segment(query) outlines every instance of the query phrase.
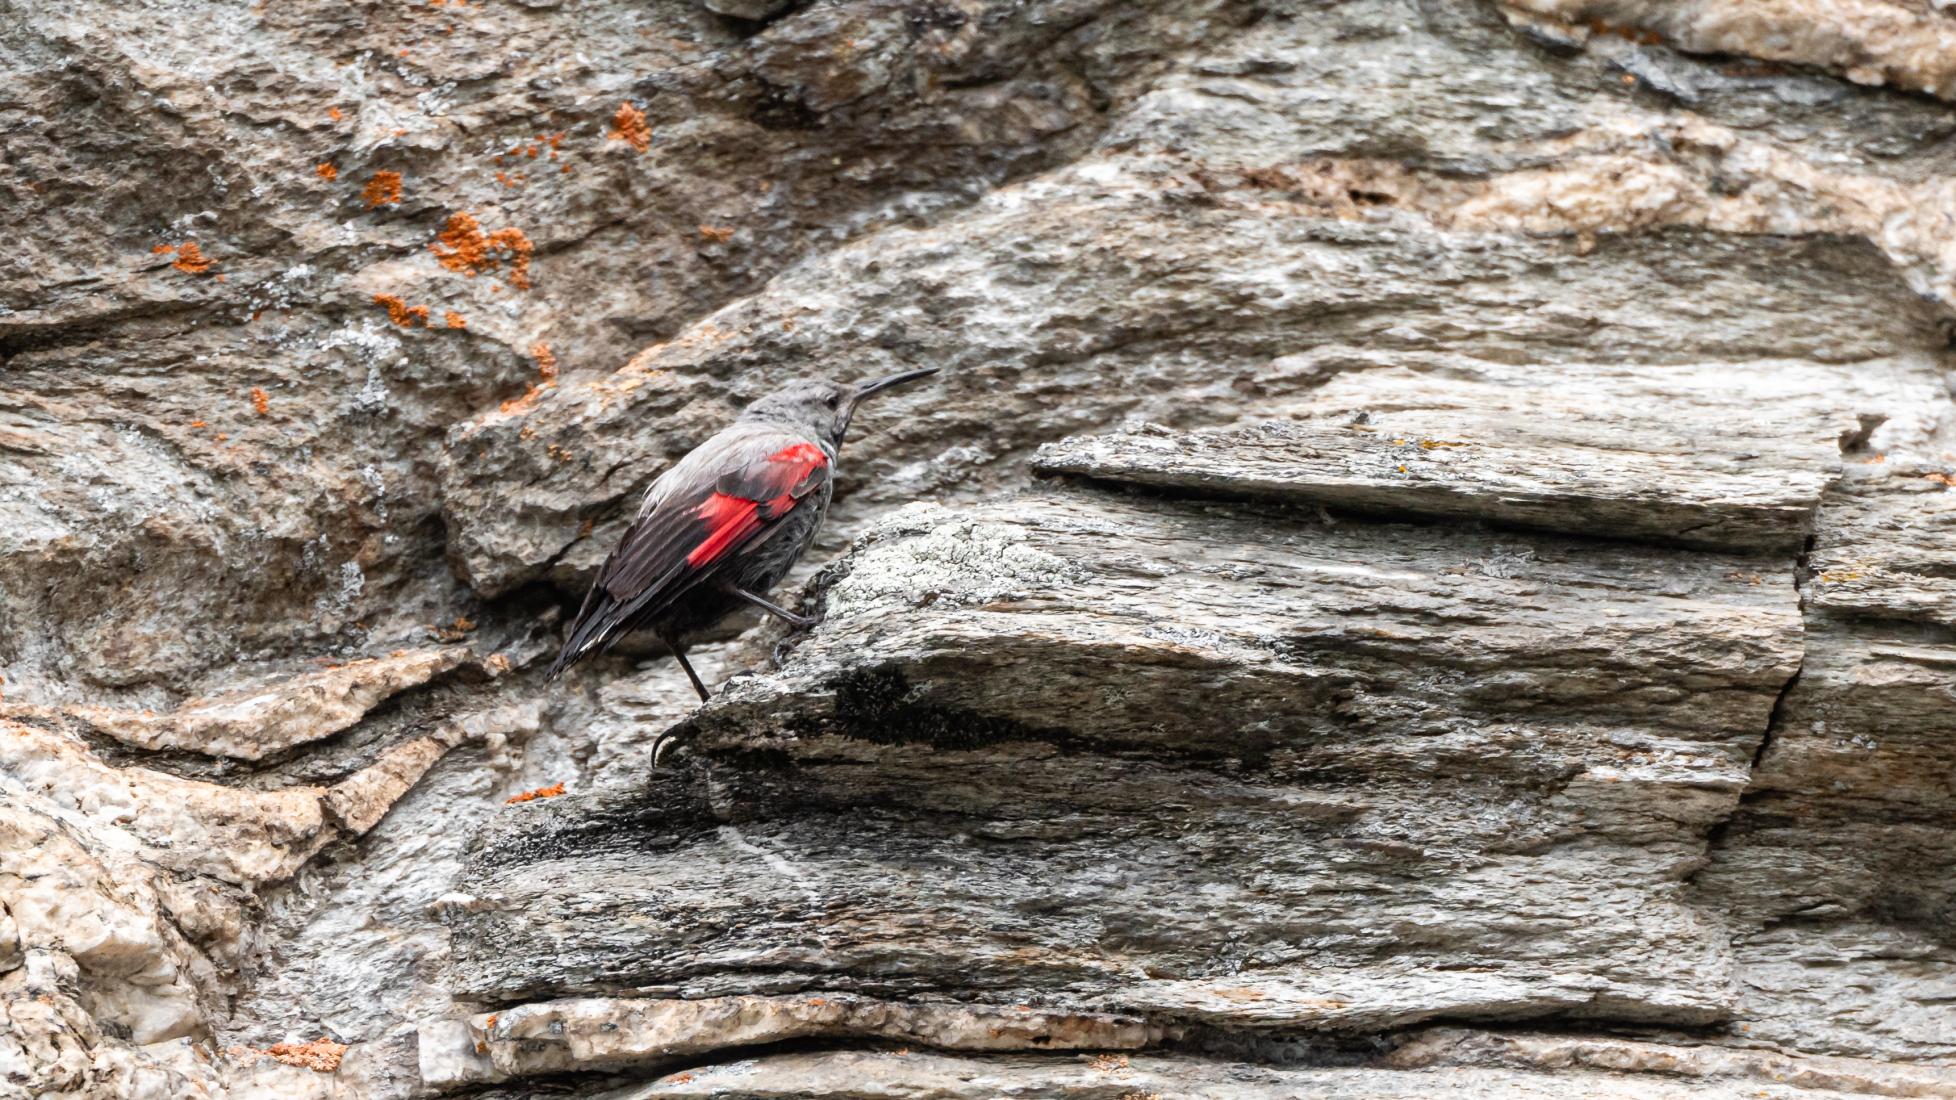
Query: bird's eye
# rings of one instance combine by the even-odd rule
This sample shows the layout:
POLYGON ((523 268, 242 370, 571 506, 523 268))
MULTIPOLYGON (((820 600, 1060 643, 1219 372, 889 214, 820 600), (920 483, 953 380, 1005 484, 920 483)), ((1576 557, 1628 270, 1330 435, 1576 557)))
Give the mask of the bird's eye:
POLYGON ((825 399, 825 403, 829 408, 834 409, 838 407, 839 399, 839 395, 831 394, 825 399))

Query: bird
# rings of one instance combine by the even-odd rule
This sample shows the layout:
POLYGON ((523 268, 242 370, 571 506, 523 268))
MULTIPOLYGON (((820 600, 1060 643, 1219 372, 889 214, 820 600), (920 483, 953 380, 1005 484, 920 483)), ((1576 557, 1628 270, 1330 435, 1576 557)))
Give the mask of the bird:
POLYGON ((834 469, 844 437, 860 403, 873 395, 933 375, 938 367, 908 370, 855 386, 820 378, 797 380, 754 401, 728 426, 692 450, 653 481, 634 520, 598 571, 546 679, 554 680, 580 659, 605 651, 633 630, 647 629, 667 645, 703 703, 712 697, 686 657, 685 640, 748 605, 798 629, 814 625, 815 619, 788 611, 765 596, 810 546, 820 527, 832 497, 834 469))

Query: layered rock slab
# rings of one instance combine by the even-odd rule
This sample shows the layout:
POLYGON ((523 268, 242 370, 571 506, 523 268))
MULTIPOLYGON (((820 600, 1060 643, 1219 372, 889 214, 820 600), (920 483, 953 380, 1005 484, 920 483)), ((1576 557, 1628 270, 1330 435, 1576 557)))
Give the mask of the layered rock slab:
POLYGON ((961 513, 920 505, 881 525, 828 580, 825 623, 774 673, 735 681, 694 720, 693 762, 640 790, 553 801, 503 814, 469 867, 471 903, 452 911, 459 988, 489 1002, 618 990, 682 996, 831 989, 1126 1012, 1244 1025, 1378 1030, 1442 1014, 1502 1018, 1558 1013, 1701 1023, 1729 1014, 1724 944, 1680 896, 1712 824, 1732 810, 1776 696, 1797 665, 1801 628, 1790 584, 1754 584, 1756 562, 1527 536, 1497 537, 1415 527, 1329 528, 1290 513, 1083 495, 1021 498, 961 513))
MULTIPOLYGON (((672 1073, 654 1081, 603 1093, 602 1100, 660 1100, 736 1096, 758 1100, 817 1098, 828 1100, 894 1100, 899 1097, 935 1100, 992 1100, 999 1097, 1077 1100, 1142 1100, 1168 1096, 1260 1100, 1422 1100, 1439 1095, 1466 1100, 1558 1100, 1573 1095, 1611 1100, 1836 1100, 1865 1093, 1856 1088, 1805 1087, 1737 1075, 1702 1077, 1555 1065, 1542 1067, 1320 1068, 1261 1065, 1185 1056, 1085 1056, 1067 1061, 1026 1055, 999 1057, 957 1056, 904 1050, 771 1055, 672 1073)), ((1946 1093, 1909 1091, 1887 1095, 1936 1096, 1946 1093)))
POLYGON ((1899 408, 1852 439, 1840 480, 1824 495, 1801 585, 1808 626, 1802 673, 1785 693, 1741 806, 1725 828, 1694 885, 1732 930, 1745 1036, 1795 1049, 1956 1066, 1956 890, 1956 773, 1947 761, 1956 733, 1956 556, 1956 407, 1944 392, 1899 408))
POLYGON ((734 1048, 812 1041, 880 1041, 968 1051, 1135 1050, 1161 1041, 1167 1029, 1134 1017, 1044 1012, 1027 1005, 987 1007, 944 1003, 901 1003, 830 993, 816 996, 742 996, 696 999, 575 998, 514 1007, 473 1017, 465 1023, 443 1020, 422 1028, 417 1038, 424 1080, 435 1086, 490 1082, 521 1076, 578 1071, 649 1070, 734 1048))
MULTIPOLYGON (((1813 580, 1806 595, 1812 608, 1841 618, 1878 619, 1956 628, 1956 446, 1912 461, 1899 458, 1892 464, 1875 451, 1856 455, 1849 472, 1827 499, 1810 557, 1813 580)), ((1933 408, 1952 435, 1956 435, 1956 405, 1945 402, 1933 408)))
POLYGON ((1155 429, 1067 439, 1042 447, 1031 460, 1034 472, 1080 476, 1190 493, 1304 503, 1371 513, 1486 522, 1726 551, 1793 554, 1804 548, 1824 493, 1841 475, 1843 443, 1865 435, 1864 425, 1932 407, 1943 391, 1935 356, 1919 351, 1842 364, 1795 360, 1622 365, 1596 363, 1467 361, 1409 353, 1393 366, 1339 374, 1308 394, 1270 409, 1287 417, 1234 430, 1194 433, 1155 429))
POLYGON ((1943 634, 1893 623, 1820 620, 1810 626, 1810 642, 1800 678, 1786 693, 1752 783, 1694 886, 1734 931, 1746 1035, 1798 1049, 1956 1066, 1956 948, 1948 937, 1956 916, 1956 780, 1945 757, 1956 738, 1956 649, 1943 634))
MULTIPOLYGON (((920 362, 946 366, 942 380, 864 410, 850 446, 838 524, 919 496, 965 499, 994 486, 1037 446, 1080 433, 1151 421, 1183 430, 1270 418, 1337 375, 1402 365, 1469 372, 1504 363, 1674 365, 1684 345, 1701 374, 1879 360, 1922 345, 1929 330, 1902 284, 1865 247, 1837 242, 1736 241, 1690 233, 1618 241, 1583 258, 1561 241, 1518 239, 1492 249, 1488 237, 1440 232, 1421 215, 1374 207, 1343 220, 1314 204, 1256 192, 1218 193, 1185 177, 1183 165, 1116 162, 997 194, 959 218, 925 230, 896 229, 779 276, 769 291, 726 308, 680 338, 648 349, 615 374, 562 387, 529 409, 486 415, 452 433, 444 506, 458 564, 479 591, 497 593, 545 571, 574 588, 621 528, 617 507, 745 401, 817 364, 839 375, 866 376, 920 362), (1734 321, 1740 304, 1765 301, 1774 325, 1734 321), (1241 270, 1244 255, 1260 257, 1253 276, 1241 270)), ((1775 522, 1784 548, 1811 507, 1812 473, 1769 496, 1795 515, 1775 522)), ((1766 453, 1812 445, 1807 430, 1766 453)))

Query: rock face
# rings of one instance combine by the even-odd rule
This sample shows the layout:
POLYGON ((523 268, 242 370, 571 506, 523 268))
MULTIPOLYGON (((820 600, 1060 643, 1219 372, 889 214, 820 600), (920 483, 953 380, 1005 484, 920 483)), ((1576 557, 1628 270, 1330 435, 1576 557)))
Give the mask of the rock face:
POLYGON ((0 207, 16 239, 0 260, 0 1096, 83 1098, 674 1096, 1956 1096, 1956 186, 1950 14, 1933 4, 1364 0, 1329 6, 1246 0, 889 0, 210 5, 20 1, 0 6, 0 207), (633 647, 544 684, 560 620, 652 478, 750 398, 809 371, 856 379, 919 364, 943 370, 859 417, 827 535, 783 597, 823 616, 812 632, 738 621, 696 660, 720 694, 703 708, 669 661, 633 647))

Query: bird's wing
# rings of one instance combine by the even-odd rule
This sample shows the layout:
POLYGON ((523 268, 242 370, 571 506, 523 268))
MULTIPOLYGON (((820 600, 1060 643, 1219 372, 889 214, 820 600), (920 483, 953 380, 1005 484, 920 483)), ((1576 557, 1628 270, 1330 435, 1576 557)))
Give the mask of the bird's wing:
POLYGON ((656 613, 711 575, 741 548, 768 536, 788 514, 830 480, 830 458, 819 445, 789 431, 748 430, 711 439, 664 474, 648 493, 645 507, 603 565, 569 633, 551 676, 592 651, 601 651, 640 618, 656 613))

